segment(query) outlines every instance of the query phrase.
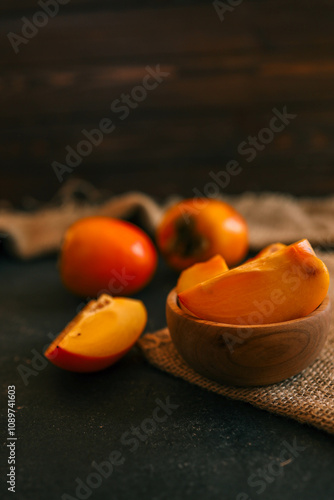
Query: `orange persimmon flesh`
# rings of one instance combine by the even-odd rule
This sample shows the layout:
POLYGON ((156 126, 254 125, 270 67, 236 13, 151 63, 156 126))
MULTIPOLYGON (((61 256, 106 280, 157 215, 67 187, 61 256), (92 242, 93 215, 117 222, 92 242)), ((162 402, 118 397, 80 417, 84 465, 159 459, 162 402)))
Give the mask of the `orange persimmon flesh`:
POLYGON ((199 284, 178 294, 179 301, 196 316, 202 319, 231 324, 250 325, 276 323, 296 319, 308 315, 318 307, 327 295, 329 284, 329 274, 325 265, 315 254, 308 240, 302 240, 294 244, 286 247, 270 254, 256 259, 199 284))
POLYGON ((195 264, 182 271, 177 282, 176 289, 177 293, 180 293, 187 289, 192 287, 200 283, 216 276, 228 270, 229 269, 224 259, 221 255, 217 254, 209 260, 195 264))
MULTIPOLYGON (((182 271, 177 282, 176 288, 176 292, 179 293, 200 283, 216 276, 229 269, 224 259, 221 255, 217 254, 209 260, 195 264, 182 271)), ((181 309, 188 314, 195 315, 181 304, 180 305, 181 309)))
POLYGON ((247 260, 246 262, 250 262, 256 259, 264 257, 269 255, 277 251, 287 247, 287 245, 286 245, 279 242, 268 245, 264 248, 254 257, 247 260))
POLYGON ((141 301, 122 297, 114 298, 104 293, 96 300, 90 301, 84 308, 67 326, 51 344, 45 352, 45 356, 55 365, 64 369, 77 372, 89 372, 101 370, 111 365, 131 349, 144 329, 147 321, 147 314, 145 306, 141 301))

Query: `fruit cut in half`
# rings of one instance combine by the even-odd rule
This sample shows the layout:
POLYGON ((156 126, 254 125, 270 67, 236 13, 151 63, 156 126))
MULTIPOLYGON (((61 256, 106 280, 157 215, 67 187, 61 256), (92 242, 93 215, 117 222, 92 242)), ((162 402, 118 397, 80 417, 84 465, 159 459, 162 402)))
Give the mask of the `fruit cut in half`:
POLYGON ((46 358, 58 367, 75 372, 91 372, 101 370, 113 364, 131 349, 143 331, 147 321, 147 311, 142 301, 120 297, 114 298, 104 293, 96 300, 90 301, 49 346, 45 353, 46 358))
POLYGON ((199 318, 222 323, 246 325, 266 324, 287 321, 307 316, 319 306, 327 295, 329 284, 329 274, 326 266, 315 254, 307 239, 301 241, 261 258, 254 260, 197 285, 178 294, 179 302, 199 318))

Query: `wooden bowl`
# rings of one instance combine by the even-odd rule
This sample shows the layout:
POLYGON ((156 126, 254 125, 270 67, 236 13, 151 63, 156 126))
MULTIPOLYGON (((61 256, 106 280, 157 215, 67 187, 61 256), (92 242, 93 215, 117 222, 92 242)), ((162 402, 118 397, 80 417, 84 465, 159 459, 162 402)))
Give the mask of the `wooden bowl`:
POLYGON ((167 324, 173 341, 179 353, 189 366, 197 372, 210 379, 226 384, 244 386, 266 385, 279 382, 300 372, 314 361, 323 347, 326 340, 330 325, 330 301, 328 295, 316 310, 308 316, 298 319, 274 324, 242 326, 219 323, 199 319, 184 312, 178 305, 176 290, 174 288, 168 295, 166 306, 167 324))

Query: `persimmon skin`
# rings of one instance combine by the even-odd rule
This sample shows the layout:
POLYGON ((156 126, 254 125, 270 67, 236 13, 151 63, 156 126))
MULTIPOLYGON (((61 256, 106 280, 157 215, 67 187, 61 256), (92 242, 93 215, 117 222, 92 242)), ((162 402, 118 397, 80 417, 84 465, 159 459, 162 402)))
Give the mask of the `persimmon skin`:
POLYGON ((59 263, 60 272, 63 283, 72 293, 86 297, 95 297, 104 292, 125 296, 134 294, 145 286, 151 279, 156 269, 157 263, 157 252, 151 240, 140 228, 126 221, 102 216, 94 216, 81 219, 73 224, 66 232, 61 248, 59 263))
POLYGON ((329 284, 329 274, 325 264, 315 255, 311 246, 307 240, 303 240, 266 256, 246 263, 221 275, 201 283, 177 295, 179 301, 196 316, 202 319, 228 324, 237 324, 244 325, 277 323, 295 319, 306 316, 315 310, 322 302, 327 295, 329 284))
POLYGON ((156 238, 158 247, 168 263, 173 268, 180 271, 196 263, 205 261, 217 254, 221 254, 229 267, 239 263, 246 255, 249 247, 248 238, 248 230, 246 222, 242 216, 230 205, 217 199, 197 198, 190 198, 182 201, 172 206, 165 214, 157 229, 156 238))
POLYGON ((58 346, 53 349, 45 353, 46 358, 56 366, 62 369, 78 373, 89 373, 103 370, 114 364, 128 352, 132 348, 134 344, 132 344, 128 348, 121 352, 116 354, 117 355, 106 356, 102 358, 96 358, 92 356, 85 356, 72 353, 58 346))

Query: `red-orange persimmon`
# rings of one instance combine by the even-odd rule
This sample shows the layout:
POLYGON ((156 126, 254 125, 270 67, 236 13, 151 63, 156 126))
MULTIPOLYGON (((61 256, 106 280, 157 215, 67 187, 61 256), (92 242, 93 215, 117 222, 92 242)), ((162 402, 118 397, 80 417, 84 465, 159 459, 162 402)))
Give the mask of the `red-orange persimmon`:
POLYGON ((66 231, 60 253, 60 272, 63 283, 70 291, 81 296, 95 297, 106 291, 112 295, 130 295, 142 289, 151 279, 155 271, 157 263, 157 252, 150 238, 138 227, 128 222, 113 218, 101 216, 94 216, 81 219, 76 222, 66 231))

